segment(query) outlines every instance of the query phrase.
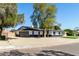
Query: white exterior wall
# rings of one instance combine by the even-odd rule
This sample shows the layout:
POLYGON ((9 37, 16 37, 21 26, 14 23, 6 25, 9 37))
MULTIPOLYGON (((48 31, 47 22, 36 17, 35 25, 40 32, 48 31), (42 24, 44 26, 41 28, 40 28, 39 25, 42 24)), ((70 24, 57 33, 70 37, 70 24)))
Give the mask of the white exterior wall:
POLYGON ((60 34, 58 33, 60 32, 51 30, 50 30, 48 33, 50 35, 57 35, 62 35, 62 33, 61 31, 60 34), (53 33, 54 31, 55 33, 56 34, 53 33))
POLYGON ((61 35, 64 33, 60 32, 60 36, 61 35))
POLYGON ((56 30, 55 35, 59 35, 59 31, 58 33, 56 30))
POLYGON ((29 30, 29 35, 33 35, 31 30, 30 32, 29 30))
POLYGON ((48 34, 50 35, 54 35, 52 29, 51 32, 50 30, 48 34))
POLYGON ((39 35, 39 31, 34 31, 34 35, 39 35))
POLYGON ((40 31, 40 35, 43 35, 43 31, 40 31))
POLYGON ((16 34, 19 35, 19 31, 16 31, 16 34))

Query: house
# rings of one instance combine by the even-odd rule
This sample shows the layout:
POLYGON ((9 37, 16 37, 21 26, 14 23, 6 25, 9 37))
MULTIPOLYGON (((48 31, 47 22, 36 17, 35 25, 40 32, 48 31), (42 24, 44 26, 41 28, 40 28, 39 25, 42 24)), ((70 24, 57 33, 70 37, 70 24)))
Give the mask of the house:
POLYGON ((16 36, 25 37, 30 37, 37 36, 35 37, 39 36, 41 37, 45 34, 43 34, 43 30, 41 29, 37 29, 29 27, 27 27, 23 26, 19 28, 16 32, 16 36))
POLYGON ((15 36, 15 32, 12 32, 8 30, 3 30, 2 32, 2 36, 6 36, 6 38, 9 37, 14 37, 15 36))
MULTIPOLYGON (((30 27, 23 26, 19 28, 16 32, 16 36, 23 37, 44 37, 44 29, 38 29, 30 27)), ((62 36, 62 31, 50 30, 46 30, 46 36, 49 36, 47 37, 52 36, 62 36)))

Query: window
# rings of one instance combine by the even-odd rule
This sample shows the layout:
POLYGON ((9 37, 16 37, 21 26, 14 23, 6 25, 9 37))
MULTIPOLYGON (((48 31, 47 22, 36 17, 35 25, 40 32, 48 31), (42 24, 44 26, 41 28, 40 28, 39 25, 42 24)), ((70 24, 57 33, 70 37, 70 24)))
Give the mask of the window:
POLYGON ((55 35, 55 32, 52 33, 55 35))
POLYGON ((32 31, 29 31, 29 35, 32 35, 32 31))
POLYGON ((38 31, 34 31, 34 35, 38 35, 38 31))
POLYGON ((43 33, 43 31, 40 31, 40 35, 44 34, 43 33))
POLYGON ((59 34, 60 36, 60 31, 59 34))

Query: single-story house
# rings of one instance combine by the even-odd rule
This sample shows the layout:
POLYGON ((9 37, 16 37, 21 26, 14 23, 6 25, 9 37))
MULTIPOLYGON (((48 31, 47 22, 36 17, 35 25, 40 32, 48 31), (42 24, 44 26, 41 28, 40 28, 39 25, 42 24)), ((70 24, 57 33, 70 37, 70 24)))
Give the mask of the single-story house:
MULTIPOLYGON (((23 37, 44 37, 44 29, 38 29, 30 27, 23 26, 19 28, 16 32, 16 36, 23 37)), ((46 30, 46 36, 62 36, 62 31, 50 30, 46 30)))
POLYGON ((6 38, 9 37, 14 37, 15 36, 15 32, 12 32, 8 30, 3 30, 2 32, 2 36, 6 36, 6 38))

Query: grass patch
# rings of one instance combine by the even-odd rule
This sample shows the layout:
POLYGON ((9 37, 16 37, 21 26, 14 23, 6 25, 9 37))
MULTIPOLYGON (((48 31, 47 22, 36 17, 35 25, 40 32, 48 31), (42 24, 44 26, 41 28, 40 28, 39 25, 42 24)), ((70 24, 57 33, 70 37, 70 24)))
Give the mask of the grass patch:
POLYGON ((77 37, 79 36, 65 36, 67 37, 62 37, 64 38, 75 39, 79 38, 77 37))

